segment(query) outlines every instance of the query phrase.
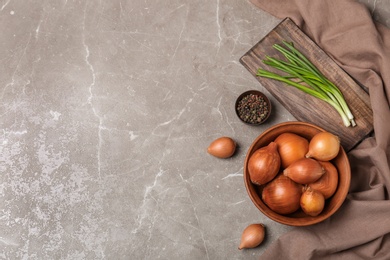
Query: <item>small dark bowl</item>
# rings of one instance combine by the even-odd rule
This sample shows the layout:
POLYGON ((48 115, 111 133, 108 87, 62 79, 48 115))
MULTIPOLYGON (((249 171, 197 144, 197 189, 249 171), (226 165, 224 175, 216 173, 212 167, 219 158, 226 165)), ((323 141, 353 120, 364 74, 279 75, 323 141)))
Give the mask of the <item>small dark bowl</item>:
POLYGON ((250 90, 241 94, 237 99, 235 103, 235 108, 236 114, 239 119, 246 124, 251 125, 259 125, 264 123, 269 117, 271 113, 271 103, 267 96, 261 92, 256 90, 250 90), (261 121, 256 123, 252 123, 241 118, 239 113, 238 108, 239 103, 242 99, 251 94, 262 97, 264 100, 266 104, 268 110, 267 114, 261 121))

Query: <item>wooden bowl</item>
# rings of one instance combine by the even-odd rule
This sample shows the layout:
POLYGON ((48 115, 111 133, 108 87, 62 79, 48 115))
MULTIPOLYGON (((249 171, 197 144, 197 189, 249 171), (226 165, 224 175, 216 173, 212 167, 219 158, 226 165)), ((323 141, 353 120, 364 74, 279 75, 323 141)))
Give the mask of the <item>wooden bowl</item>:
POLYGON ((339 175, 338 187, 333 196, 326 200, 326 203, 324 209, 319 215, 314 217, 306 215, 301 209, 289 215, 282 215, 277 213, 272 210, 262 201, 261 196, 262 189, 264 185, 260 186, 256 185, 251 182, 247 166, 249 159, 254 152, 258 149, 269 144, 270 142, 275 140, 282 133, 288 132, 297 134, 309 140, 317 133, 325 130, 319 127, 309 123, 299 122, 287 122, 273 126, 265 131, 254 140, 247 153, 244 164, 244 182, 249 196, 256 207, 266 216, 273 220, 286 225, 295 226, 306 226, 318 223, 328 218, 336 212, 343 203, 347 195, 350 186, 351 172, 348 158, 342 146, 336 158, 331 161, 337 168, 339 175))

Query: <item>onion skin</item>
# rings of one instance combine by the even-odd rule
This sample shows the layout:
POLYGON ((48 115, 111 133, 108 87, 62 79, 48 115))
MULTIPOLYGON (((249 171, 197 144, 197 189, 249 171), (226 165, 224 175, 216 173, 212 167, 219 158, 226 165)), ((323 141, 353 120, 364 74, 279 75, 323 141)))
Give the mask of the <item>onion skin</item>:
POLYGON ((254 248, 258 246, 263 242, 265 235, 265 228, 263 224, 251 224, 245 228, 241 236, 241 240, 240 244, 238 248, 240 250, 244 248, 254 248))
POLYGON ((308 184, 317 181, 325 172, 325 170, 321 164, 316 160, 309 158, 303 158, 296 161, 293 163, 283 171, 284 175, 289 177, 290 178, 294 181, 301 184, 308 184))
POLYGON ((283 133, 277 137, 274 141, 278 146, 278 151, 280 155, 281 159, 282 168, 287 168, 290 164, 299 159, 304 158, 307 153, 309 149, 309 141, 306 139, 296 134, 292 133, 283 133))
POLYGON ((319 161, 319 162, 325 170, 325 171, 324 175, 315 182, 308 185, 309 187, 322 193, 325 198, 326 199, 330 198, 335 192, 337 188, 338 184, 338 178, 339 178, 337 169, 331 162, 327 162, 319 161))
POLYGON ((323 195, 318 191, 314 190, 309 187, 303 192, 303 193, 300 199, 300 205, 303 211, 308 215, 313 217, 317 216, 321 213, 324 208, 325 204, 325 199, 323 195))
POLYGON ((338 137, 329 132, 321 132, 313 136, 309 143, 309 150, 306 155, 307 158, 314 158, 321 161, 329 161, 333 159, 338 155, 340 148, 340 141, 338 137))
POLYGON ((248 171, 250 176, 251 182, 257 185, 262 185, 270 181, 278 174, 280 167, 280 157, 277 151, 277 147, 276 143, 272 142, 270 144, 255 151, 251 156, 248 162, 248 171))
POLYGON ((279 174, 275 179, 270 182, 263 188, 262 195, 262 199, 267 206, 271 209, 277 213, 282 214, 288 214, 292 213, 296 211, 300 208, 300 200, 302 193, 303 187, 286 176, 279 174))
POLYGON ((220 137, 212 142, 209 146, 207 150, 208 153, 216 157, 221 158, 227 158, 231 157, 234 153, 236 148, 236 143, 232 138, 228 137, 220 137))

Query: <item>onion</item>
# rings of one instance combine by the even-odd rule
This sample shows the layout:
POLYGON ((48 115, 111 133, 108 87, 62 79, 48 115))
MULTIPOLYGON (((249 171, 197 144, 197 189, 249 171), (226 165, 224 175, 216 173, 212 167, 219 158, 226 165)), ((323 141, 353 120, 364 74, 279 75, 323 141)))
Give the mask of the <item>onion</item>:
POLYGON ((333 159, 338 155, 340 148, 340 142, 339 138, 331 133, 327 132, 321 132, 315 135, 314 135, 309 144, 309 150, 306 155, 307 158, 314 158, 321 161, 329 161, 333 159))
POLYGON ((337 188, 338 182, 338 171, 336 167, 330 162, 320 162, 322 161, 318 162, 322 165, 325 170, 325 171, 324 175, 315 182, 308 185, 309 187, 322 193, 325 198, 326 199, 330 198, 335 192, 337 188))
POLYGON ((276 143, 272 142, 267 146, 263 147, 255 151, 251 156, 248 162, 248 170, 252 183, 257 185, 261 185, 266 183, 270 181, 278 174, 280 167, 280 157, 277 151, 277 147, 276 143))
POLYGON ((309 158, 303 158, 294 162, 283 171, 284 175, 289 177, 290 178, 294 181, 301 184, 308 184, 317 181, 325 172, 324 168, 322 166, 317 160, 309 158))
POLYGON ((282 214, 289 214, 294 212, 299 209, 300 205, 300 200, 302 192, 302 186, 296 183, 289 178, 281 174, 273 180, 267 184, 264 188, 262 192, 262 199, 267 206, 277 213, 282 214))
POLYGON ((278 146, 278 151, 280 155, 281 159, 281 163, 283 168, 287 168, 290 164, 299 159, 304 158, 308 151, 309 145, 309 141, 306 139, 296 134, 292 133, 283 133, 277 137, 274 141, 278 146))
POLYGON ((232 138, 228 137, 220 137, 212 142, 209 146, 207 150, 208 153, 216 157, 221 158, 227 158, 231 157, 234 153, 236 148, 236 143, 232 138))
POLYGON ((244 248, 253 248, 258 246, 263 242, 265 235, 265 228, 263 224, 251 224, 245 228, 241 236, 241 240, 240 244, 238 248, 240 250, 244 248))
POLYGON ((324 208, 325 204, 325 199, 323 195, 318 191, 314 190, 309 187, 303 192, 303 193, 300 199, 300 205, 302 209, 307 215, 312 216, 316 216, 320 214, 324 208))

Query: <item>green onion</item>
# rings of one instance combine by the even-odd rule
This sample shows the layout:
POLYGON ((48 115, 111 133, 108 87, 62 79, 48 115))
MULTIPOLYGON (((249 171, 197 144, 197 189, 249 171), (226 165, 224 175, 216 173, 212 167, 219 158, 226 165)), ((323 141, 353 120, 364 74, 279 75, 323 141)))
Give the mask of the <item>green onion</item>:
POLYGON ((257 76, 264 77, 280 81, 285 83, 326 102, 336 109, 336 110, 340 115, 346 127, 352 126, 356 126, 354 118, 340 90, 329 80, 300 52, 290 42, 283 41, 284 47, 278 44, 274 44, 273 47, 274 48, 284 55, 287 61, 280 60, 272 57, 267 56, 263 63, 278 70, 285 72, 287 75, 282 75, 259 68, 257 72, 257 76))

